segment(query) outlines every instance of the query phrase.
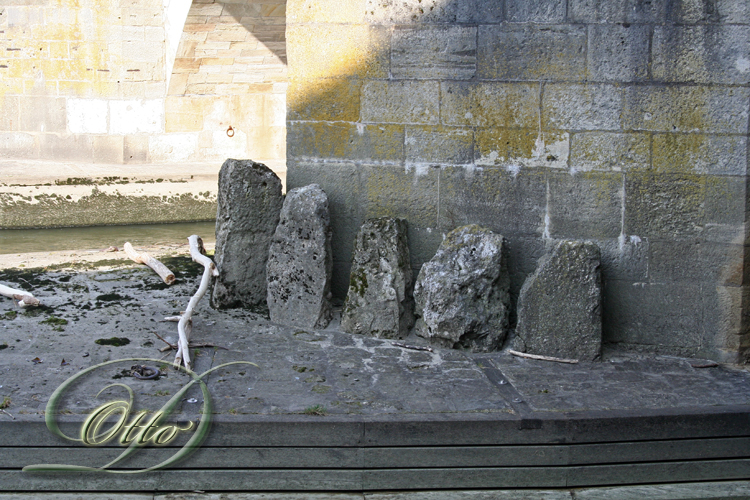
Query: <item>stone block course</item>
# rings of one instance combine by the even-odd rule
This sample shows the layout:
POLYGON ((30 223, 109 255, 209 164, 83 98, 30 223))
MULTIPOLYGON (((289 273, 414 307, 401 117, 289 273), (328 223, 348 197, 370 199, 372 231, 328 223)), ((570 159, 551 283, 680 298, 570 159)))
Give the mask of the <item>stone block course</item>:
POLYGON ((742 229, 744 219, 747 208, 745 201, 748 191, 747 178, 743 176, 732 177, 726 176, 707 176, 705 192, 705 224, 703 237, 712 241, 732 242, 737 243, 745 241, 747 233, 742 229))
POLYGON ((622 174, 603 172, 591 172, 572 175, 565 173, 548 175, 549 194, 548 201, 549 226, 546 230, 552 238, 563 239, 577 238, 596 239, 617 238, 622 230, 622 219, 624 190, 622 174))
POLYGON ((368 125, 340 122, 290 122, 287 132, 290 144, 288 151, 290 157, 299 158, 349 158, 353 160, 380 161, 402 164, 404 157, 404 127, 399 125, 368 125), (306 145, 304 149, 297 147, 302 144, 306 145))
POLYGON ((351 2, 342 2, 334 0, 326 0, 322 1, 310 0, 287 0, 287 9, 289 13, 286 19, 288 24, 297 24, 310 22, 319 23, 363 23, 365 14, 365 4, 364 0, 360 0, 351 2))
POLYGON ((542 115, 543 127, 580 131, 597 130, 601 131, 605 130, 618 131, 622 128, 621 117, 623 113, 623 89, 619 86, 596 84, 581 85, 547 84, 543 88, 542 107, 542 115))
POLYGON ((655 80, 669 82, 688 82, 745 85, 750 83, 750 26, 693 25, 695 26, 658 26, 654 28, 652 72, 655 80))
POLYGON ((586 31, 584 27, 567 25, 540 26, 520 24, 504 24, 502 25, 480 25, 478 33, 477 56, 477 76, 481 79, 520 80, 550 80, 580 81, 585 78, 586 31))
POLYGON ((601 252, 601 269, 603 281, 613 280, 635 282, 648 282, 650 243, 648 239, 632 236, 622 235, 616 239, 600 240, 594 240, 601 252))
POLYGON ((539 84, 514 83, 468 83, 448 81, 440 84, 440 116, 442 124, 484 127, 537 127, 539 120, 539 102, 540 88, 539 84))
POLYGON ((501 234, 510 236, 525 235, 541 236, 544 230, 547 194, 546 171, 533 169, 522 169, 519 173, 514 173, 504 168, 490 168, 474 169, 462 167, 447 167, 440 170, 440 182, 442 198, 440 209, 440 227, 451 229, 462 225, 474 223, 479 224, 501 234))
POLYGON ((687 240, 692 239, 701 233, 705 215, 705 178, 697 175, 634 173, 625 176, 625 234, 636 235, 642 238, 663 238, 675 240, 687 240))
POLYGON ((676 85, 672 86, 647 85, 649 86, 634 86, 624 89, 622 95, 622 125, 624 129, 670 132, 697 132, 723 134, 747 134, 750 102, 750 89, 738 87, 717 87, 676 85))
POLYGON ((361 122, 389 123, 439 124, 439 86, 438 82, 396 81, 381 81, 373 80, 365 83, 362 88, 361 105, 361 122))
POLYGON ((627 82, 642 81, 648 79, 650 27, 642 25, 611 25, 593 25, 589 27, 588 37, 587 64, 588 80, 596 82, 627 82))
POLYGON ((707 296, 705 287, 701 284, 682 284, 678 287, 665 283, 652 284, 613 280, 604 283, 603 320, 603 338, 605 342, 618 343, 621 347, 643 352, 659 353, 670 352, 690 356, 698 355, 701 351, 703 332, 701 322, 705 306, 703 298, 707 296))
POLYGON ((653 283, 661 283, 677 281, 682 282, 699 282, 727 286, 740 286, 748 283, 748 271, 735 264, 744 260, 745 246, 694 240, 692 241, 652 241, 649 250, 649 281, 653 283))
POLYGON ((300 79, 291 81, 287 92, 288 106, 288 116, 290 120, 331 121, 338 121, 355 122, 359 120, 360 114, 360 95, 362 84, 360 80, 344 78, 340 79, 300 79))
POLYGON ((40 154, 42 158, 54 158, 61 160, 79 161, 89 163, 93 161, 93 136, 80 134, 39 134, 40 154))
POLYGON ((650 2, 643 2, 639 0, 624 0, 616 2, 611 2, 607 0, 570 0, 568 7, 568 21, 579 23, 629 23, 660 24, 665 22, 668 2, 663 0, 658 0, 650 2))
POLYGON ((590 132, 571 134, 570 159, 570 167, 573 172, 602 170, 621 171, 636 169, 648 169, 651 163, 650 150, 650 137, 644 133, 590 132))
POLYGON ((357 77, 368 78, 388 78, 390 33, 381 26, 322 24, 313 26, 309 25, 289 25, 287 31, 287 37, 290 79, 305 78, 357 77), (313 39, 316 43, 308 43, 313 39))
POLYGON ((750 12, 750 7, 744 2, 739 2, 732 0, 717 0, 713 2, 706 2, 695 0, 681 0, 674 3, 668 17, 668 20, 679 24, 708 23, 714 24, 718 23, 731 24, 748 24, 750 12))
POLYGON ((505 7, 507 14, 507 21, 512 22, 547 23, 561 23, 565 21, 566 11, 566 7, 565 3, 557 0, 506 0, 505 7))
POLYGON ((392 36, 390 74, 397 79, 425 79, 448 78, 452 80, 473 78, 477 69, 477 28, 458 26, 431 26, 429 27, 402 27, 395 29, 392 36))
POLYGON ((653 170, 660 172, 691 173, 715 175, 745 175, 747 168, 747 136, 717 136, 693 134, 686 135, 680 134, 653 134, 652 139, 653 170))
POLYGON ((19 118, 18 129, 22 131, 35 132, 63 133, 67 131, 66 115, 66 99, 62 98, 44 97, 21 97, 19 100, 19 118))
POLYGON ((503 166, 513 171, 517 171, 523 167, 545 167, 563 169, 568 169, 569 145, 569 137, 567 133, 555 132, 545 132, 541 133, 537 130, 523 129, 483 129, 477 131, 475 137, 475 161, 477 165, 503 166))
POLYGON ((413 167, 404 172, 404 167, 364 164, 358 167, 359 179, 361 186, 361 194, 359 202, 365 219, 398 216, 407 220, 411 226, 438 228, 438 201, 435 195, 440 175, 440 167, 413 167))
POLYGON ((471 129, 439 127, 427 127, 407 126, 405 132, 405 159, 407 163, 466 164, 472 164, 474 155, 473 146, 473 133, 471 129))
POLYGON ((417 24, 466 23, 474 24, 479 23, 489 23, 496 24, 504 21, 502 0, 457 0, 449 2, 438 0, 366 0, 365 7, 365 20, 371 23, 389 25, 417 24))

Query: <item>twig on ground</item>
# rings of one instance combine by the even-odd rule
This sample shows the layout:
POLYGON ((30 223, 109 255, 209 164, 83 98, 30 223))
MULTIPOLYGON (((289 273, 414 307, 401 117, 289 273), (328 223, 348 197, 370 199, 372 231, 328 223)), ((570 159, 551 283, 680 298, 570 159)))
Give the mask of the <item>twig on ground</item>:
POLYGON ((202 240, 196 235, 191 235, 188 239, 190 250, 190 254, 194 262, 204 265, 204 269, 199 288, 190 300, 184 314, 182 315, 178 324, 178 332, 179 336, 178 347, 175 359, 176 365, 184 364, 186 368, 190 369, 189 337, 191 328, 191 318, 195 307, 207 291, 213 278, 219 274, 215 265, 211 259, 204 255, 205 251, 202 240))
POLYGON ((15 417, 11 414, 5 410, 4 409, 0 409, 0 413, 3 413, 9 416, 14 420, 15 420, 15 417))
MULTIPOLYGON (((189 342, 188 345, 189 348, 202 348, 211 347, 219 349, 228 350, 230 349, 222 346, 207 342, 189 342)), ((173 346, 171 345, 160 348, 160 352, 167 352, 177 348, 177 346, 173 346)))
POLYGON ((396 342, 392 342, 390 343, 394 346, 399 347, 407 349, 423 351, 433 352, 433 349, 430 347, 421 346, 409 345, 401 343, 396 342))
POLYGON ((168 286, 175 282, 175 275, 162 263, 145 252, 137 253, 129 241, 124 244, 124 250, 128 257, 135 262, 146 265, 156 272, 164 281, 168 286))
POLYGON ((509 349, 506 351, 515 356, 531 359, 547 361, 558 362, 562 363, 575 364, 579 363, 579 360, 575 359, 569 359, 538 355, 523 353, 509 349))
POLYGON ((167 341, 158 334, 159 333, 153 332, 157 337, 165 343, 172 349, 176 349, 177 347, 177 346, 167 341))
POLYGON ((37 306, 41 303, 31 293, 21 290, 16 289, 0 284, 0 295, 8 297, 12 299, 21 307, 37 306))

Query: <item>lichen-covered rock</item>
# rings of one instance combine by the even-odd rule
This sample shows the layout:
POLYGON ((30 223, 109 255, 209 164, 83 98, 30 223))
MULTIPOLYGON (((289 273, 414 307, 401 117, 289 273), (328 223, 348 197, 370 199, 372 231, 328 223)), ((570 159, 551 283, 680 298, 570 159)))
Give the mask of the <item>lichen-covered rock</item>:
POLYGON ((327 195, 316 183, 308 186, 293 189, 287 193, 276 230, 269 251, 267 269, 267 302, 271 320, 278 323, 306 328, 325 328, 330 321, 332 314, 330 303, 330 284, 332 269, 330 217, 327 195))
POLYGON ((415 285, 414 295, 416 306, 415 313, 422 318, 417 319, 417 334, 438 345, 465 348, 481 352, 497 350, 502 344, 508 332, 509 280, 504 254, 504 237, 476 225, 469 225, 454 229, 446 237, 431 260, 422 266, 415 285))
POLYGON ((211 297, 211 305, 216 308, 246 307, 255 310, 265 310, 266 290, 266 264, 269 246, 277 224, 283 201, 281 181, 272 170, 265 165, 248 160, 227 159, 222 166, 219 175, 218 205, 216 225, 216 243, 214 260, 219 272, 211 297))
POLYGON ((347 332, 363 334, 380 338, 404 338, 414 323, 413 308, 413 300, 411 291, 412 275, 407 238, 407 223, 405 219, 389 218, 368 219, 361 227, 356 237, 350 279, 350 283, 342 315, 342 329, 347 332))
POLYGON ((556 245, 552 251, 540 259, 537 269, 525 282, 520 292, 518 303, 518 320, 513 348, 519 351, 554 357, 592 360, 600 356, 602 332, 601 317, 601 294, 600 249, 593 242, 563 241, 556 245))

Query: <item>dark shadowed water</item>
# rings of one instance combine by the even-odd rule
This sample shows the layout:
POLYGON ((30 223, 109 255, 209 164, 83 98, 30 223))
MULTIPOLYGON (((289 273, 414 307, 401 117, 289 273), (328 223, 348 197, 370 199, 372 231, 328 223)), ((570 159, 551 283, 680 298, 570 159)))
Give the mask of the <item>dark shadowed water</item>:
POLYGON ((121 249, 125 241, 130 241, 134 246, 143 245, 178 243, 187 243, 187 237, 197 233, 206 243, 215 241, 215 222, 193 222, 187 223, 110 226, 44 229, 0 229, 0 254, 37 252, 64 250, 103 249, 113 245, 121 249))

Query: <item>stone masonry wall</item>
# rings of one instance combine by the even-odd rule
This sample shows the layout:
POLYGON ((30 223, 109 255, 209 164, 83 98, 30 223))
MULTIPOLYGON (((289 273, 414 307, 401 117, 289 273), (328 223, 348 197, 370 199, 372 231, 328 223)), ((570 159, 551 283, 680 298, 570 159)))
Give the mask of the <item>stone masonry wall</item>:
POLYGON ((0 2, 0 158, 69 161, 85 163, 219 162, 231 156, 265 161, 277 169, 284 169, 285 105, 284 0, 250 0, 219 2, 208 0, 136 0, 21 0, 0 2), (226 134, 231 125, 234 136, 226 134))
POLYGON ((604 341, 628 349, 739 360, 749 353, 747 181, 750 92, 750 3, 743 0, 492 0, 289 0, 287 7, 289 70, 287 125, 288 187, 318 183, 329 195, 334 241, 334 294, 345 295, 354 237, 361 222, 369 217, 406 217, 414 272, 433 255, 445 233, 469 222, 483 225, 507 237, 514 304, 523 281, 535 268, 537 259, 558 239, 589 239, 601 246, 604 288, 604 341))

